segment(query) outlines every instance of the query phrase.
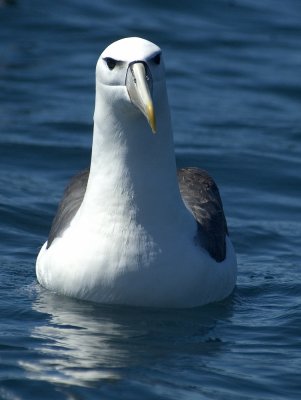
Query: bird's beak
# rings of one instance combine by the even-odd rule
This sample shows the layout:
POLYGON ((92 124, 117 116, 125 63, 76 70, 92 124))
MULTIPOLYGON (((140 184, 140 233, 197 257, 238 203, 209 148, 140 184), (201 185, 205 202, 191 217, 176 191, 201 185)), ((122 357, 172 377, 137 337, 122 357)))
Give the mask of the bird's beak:
POLYGON ((144 114, 148 121, 153 133, 156 133, 156 122, 153 102, 151 94, 152 88, 152 78, 149 69, 145 63, 137 61, 130 64, 128 68, 126 79, 126 85, 131 102, 144 114))

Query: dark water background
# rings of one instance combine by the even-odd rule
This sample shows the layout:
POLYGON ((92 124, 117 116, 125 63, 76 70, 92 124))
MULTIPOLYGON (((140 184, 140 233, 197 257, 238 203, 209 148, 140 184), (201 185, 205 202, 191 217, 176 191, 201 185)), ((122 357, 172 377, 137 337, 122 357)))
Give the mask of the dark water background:
POLYGON ((301 399, 301 287, 300 278, 301 216, 300 196, 301 190, 301 2, 297 0, 255 0, 145 1, 64 0, 55 2, 47 0, 22 0, 7 3, 2 0, 0 6, 0 398, 9 400, 30 399, 240 399, 301 399), (198 165, 209 170, 219 184, 232 237, 238 255, 239 271, 237 287, 233 295, 224 302, 190 310, 154 310, 104 306, 72 300, 55 295, 38 286, 35 277, 35 257, 47 235, 52 217, 69 176, 89 164, 94 100, 94 70, 99 53, 111 42, 124 36, 142 36, 160 45, 164 49, 178 165, 198 165))

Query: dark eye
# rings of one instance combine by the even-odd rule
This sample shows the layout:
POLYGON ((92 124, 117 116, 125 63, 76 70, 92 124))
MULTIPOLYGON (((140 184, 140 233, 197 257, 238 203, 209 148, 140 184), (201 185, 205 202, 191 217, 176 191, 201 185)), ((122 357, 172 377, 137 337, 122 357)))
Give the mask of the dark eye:
POLYGON ((153 60, 155 63, 155 64, 159 65, 161 60, 161 56, 162 55, 158 54, 154 56, 153 60))
POLYGON ((106 63, 109 69, 112 70, 114 69, 117 63, 118 62, 114 59, 109 57, 105 58, 104 60, 106 63))

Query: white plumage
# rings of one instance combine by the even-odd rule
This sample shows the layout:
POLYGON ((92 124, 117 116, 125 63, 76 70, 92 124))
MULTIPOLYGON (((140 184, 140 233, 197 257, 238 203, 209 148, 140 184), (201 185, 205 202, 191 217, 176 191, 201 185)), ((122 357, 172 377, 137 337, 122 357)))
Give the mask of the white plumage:
POLYGON ((226 258, 220 262, 215 261, 205 249, 196 244, 197 225, 192 213, 188 211, 183 202, 178 185, 164 69, 160 48, 148 41, 138 38, 126 38, 114 43, 104 50, 98 61, 96 69, 96 97, 92 153, 90 171, 86 192, 81 204, 71 221, 54 239, 48 249, 46 241, 38 256, 36 267, 38 281, 47 288, 69 296, 105 303, 169 307, 187 307, 196 306, 223 299, 231 293, 236 283, 236 258, 230 239, 226 236, 226 258), (140 86, 137 76, 145 67, 145 86, 140 86), (153 135, 150 126, 158 132, 153 135))

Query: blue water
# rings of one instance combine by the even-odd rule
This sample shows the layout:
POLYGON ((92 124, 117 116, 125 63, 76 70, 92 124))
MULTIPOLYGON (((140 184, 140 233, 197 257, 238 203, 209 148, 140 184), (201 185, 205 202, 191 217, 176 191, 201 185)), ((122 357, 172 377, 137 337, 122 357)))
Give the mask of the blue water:
POLYGON ((142 1, 66 0, 55 2, 47 0, 18 0, 9 3, 2 0, 0 4, 0 377, 0 398, 8 400, 31 399, 210 399, 301 399, 301 284, 300 280, 301 214, 301 2, 297 0, 188 0, 184 2, 149 0, 142 1), (100 52, 111 42, 122 37, 135 35, 149 38, 164 49, 178 166, 196 165, 205 168, 213 175, 219 185, 233 241, 238 255, 239 271, 237 287, 231 297, 220 303, 190 310, 159 310, 104 306, 60 297, 40 287, 35 279, 35 258, 48 233, 51 221, 64 187, 71 176, 89 163, 94 101, 94 69, 100 52))

